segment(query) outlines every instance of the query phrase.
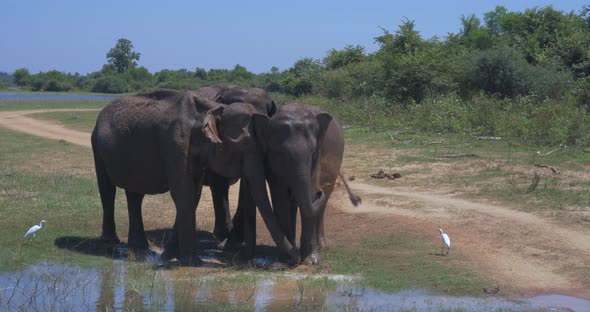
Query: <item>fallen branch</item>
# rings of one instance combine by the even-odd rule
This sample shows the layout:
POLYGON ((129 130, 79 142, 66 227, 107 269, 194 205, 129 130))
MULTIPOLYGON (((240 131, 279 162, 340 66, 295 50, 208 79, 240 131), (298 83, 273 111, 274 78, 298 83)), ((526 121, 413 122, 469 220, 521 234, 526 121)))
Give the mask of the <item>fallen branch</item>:
POLYGON ((538 151, 535 153, 541 156, 546 156, 551 154, 557 151, 561 150, 561 148, 557 148, 557 149, 552 150, 546 153, 542 153, 539 151, 538 151))
POLYGON ((559 172, 554 168, 546 165, 538 164, 533 165, 540 168, 547 168, 551 170, 554 174, 558 174, 559 172))
POLYGON ((501 137, 485 136, 477 136, 476 139, 479 140, 500 140, 503 138, 501 137))
POLYGON ((476 154, 472 153, 466 153, 462 154, 447 154, 436 156, 439 158, 461 158, 468 157, 479 158, 480 156, 476 154))
POLYGON ((414 138, 405 139, 401 139, 393 137, 392 135, 388 133, 388 135, 394 145, 396 141, 397 141, 409 144, 410 142, 411 144, 414 140, 414 138))

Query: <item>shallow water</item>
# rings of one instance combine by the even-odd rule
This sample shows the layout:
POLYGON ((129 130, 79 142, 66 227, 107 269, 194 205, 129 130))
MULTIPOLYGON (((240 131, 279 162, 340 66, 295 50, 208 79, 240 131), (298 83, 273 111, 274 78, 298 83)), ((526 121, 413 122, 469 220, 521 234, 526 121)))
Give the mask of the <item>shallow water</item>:
POLYGON ((138 264, 126 265, 121 261, 114 261, 112 266, 101 268, 82 268, 77 266, 49 263, 40 263, 15 272, 7 272, 0 275, 0 307, 6 307, 10 310, 70 311, 91 310, 124 310, 145 309, 162 311, 206 309, 213 307, 225 309, 237 308, 258 311, 292 310, 297 308, 316 310, 322 308, 334 310, 352 309, 376 311, 414 310, 419 311, 460 310, 476 311, 527 311, 531 310, 552 311, 590 311, 590 300, 554 294, 514 300, 496 297, 464 297, 436 295, 424 290, 408 290, 395 293, 381 292, 362 286, 358 277, 335 275, 309 275, 294 272, 257 274, 252 272, 236 274, 201 271, 164 270, 155 270, 153 264, 138 264))
POLYGON ((0 93, 0 100, 111 100, 120 97, 119 95, 104 95, 82 94, 58 94, 36 93, 0 93))

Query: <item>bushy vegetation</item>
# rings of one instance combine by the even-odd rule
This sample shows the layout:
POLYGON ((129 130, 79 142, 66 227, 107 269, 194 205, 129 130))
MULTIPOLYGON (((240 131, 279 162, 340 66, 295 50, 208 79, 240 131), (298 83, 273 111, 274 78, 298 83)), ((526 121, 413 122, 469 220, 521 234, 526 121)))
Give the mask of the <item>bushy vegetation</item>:
POLYGON ((15 85, 35 90, 58 91, 78 90, 111 93, 133 92, 161 88, 192 89, 221 82, 264 88, 286 98, 323 106, 349 124, 365 126, 374 129, 410 128, 415 131, 461 132, 485 135, 522 137, 543 144, 590 144, 590 53, 590 6, 583 6, 579 12, 562 12, 549 7, 537 7, 520 12, 511 12, 499 5, 495 10, 485 13, 481 19, 474 15, 460 17, 461 29, 457 34, 450 33, 446 38, 422 38, 411 19, 404 20, 395 32, 384 29, 382 35, 374 38, 379 47, 375 53, 366 53, 364 47, 349 45, 340 50, 331 49, 322 60, 304 58, 282 71, 274 67, 267 73, 254 74, 241 65, 228 69, 163 70, 152 74, 146 68, 136 66, 140 56, 128 39, 122 39, 107 53, 108 63, 99 71, 84 76, 53 71, 31 75, 25 68, 13 73, 15 85))

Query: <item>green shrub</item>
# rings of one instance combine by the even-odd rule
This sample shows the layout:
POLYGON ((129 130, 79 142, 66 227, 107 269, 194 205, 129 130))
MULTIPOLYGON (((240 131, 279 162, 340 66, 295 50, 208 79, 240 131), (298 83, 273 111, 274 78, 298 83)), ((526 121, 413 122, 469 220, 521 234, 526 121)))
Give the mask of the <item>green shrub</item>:
POLYGON ((128 86, 126 82, 116 77, 112 76, 108 76, 97 79, 92 89, 93 92, 110 93, 123 93, 128 92, 128 86))
POLYGON ((317 91, 319 94, 329 98, 337 98, 341 99, 346 98, 350 98, 352 94, 352 86, 355 80, 352 78, 347 70, 341 68, 336 70, 324 71, 321 73, 317 82, 317 91))
POLYGON ((465 62, 463 83, 463 87, 467 94, 483 90, 486 94, 504 97, 511 97, 532 95, 541 100, 548 98, 559 98, 566 92, 572 82, 571 73, 560 71, 557 67, 548 65, 532 65, 527 62, 521 53, 509 47, 502 47, 494 49, 476 52, 472 57, 465 62))
POLYGON ((465 101, 455 94, 437 97, 430 97, 419 103, 413 103, 407 106, 409 114, 412 118, 413 127, 420 130, 427 131, 431 131, 441 133, 458 133, 462 132, 466 129, 469 110, 465 101))

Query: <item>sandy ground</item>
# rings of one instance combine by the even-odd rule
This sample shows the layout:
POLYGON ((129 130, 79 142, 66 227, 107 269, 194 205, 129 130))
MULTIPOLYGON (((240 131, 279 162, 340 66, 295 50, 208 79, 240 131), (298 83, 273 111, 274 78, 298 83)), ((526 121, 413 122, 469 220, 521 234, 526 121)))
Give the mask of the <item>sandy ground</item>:
MULTIPOLYGON (((562 293, 590 299, 590 232, 587 228, 579 227, 517 210, 490 202, 474 202, 459 198, 451 190, 437 189, 421 189, 396 186, 387 187, 371 185, 368 180, 358 179, 350 183, 352 189, 363 198, 363 205, 353 208, 341 186, 332 196, 326 220, 332 220, 331 224, 327 224, 327 235, 330 243, 340 244, 348 242, 354 238, 341 230, 348 224, 366 232, 376 228, 381 233, 387 232, 386 226, 433 236, 433 248, 439 243, 438 228, 442 227, 450 235, 452 242, 450 257, 457 253, 466 258, 466 266, 476 270, 481 270, 503 285, 509 285, 527 294, 552 293, 562 293)), ((90 146, 90 134, 66 128, 55 122, 33 119, 25 115, 49 110, 0 111, 0 126, 38 136, 67 141, 79 145, 90 146)), ((231 191, 232 202, 236 203, 238 188, 234 186, 231 191)), ((204 190, 202 201, 210 202, 209 192, 204 190)), ((50 110, 53 111, 74 111, 74 109, 50 110)))

